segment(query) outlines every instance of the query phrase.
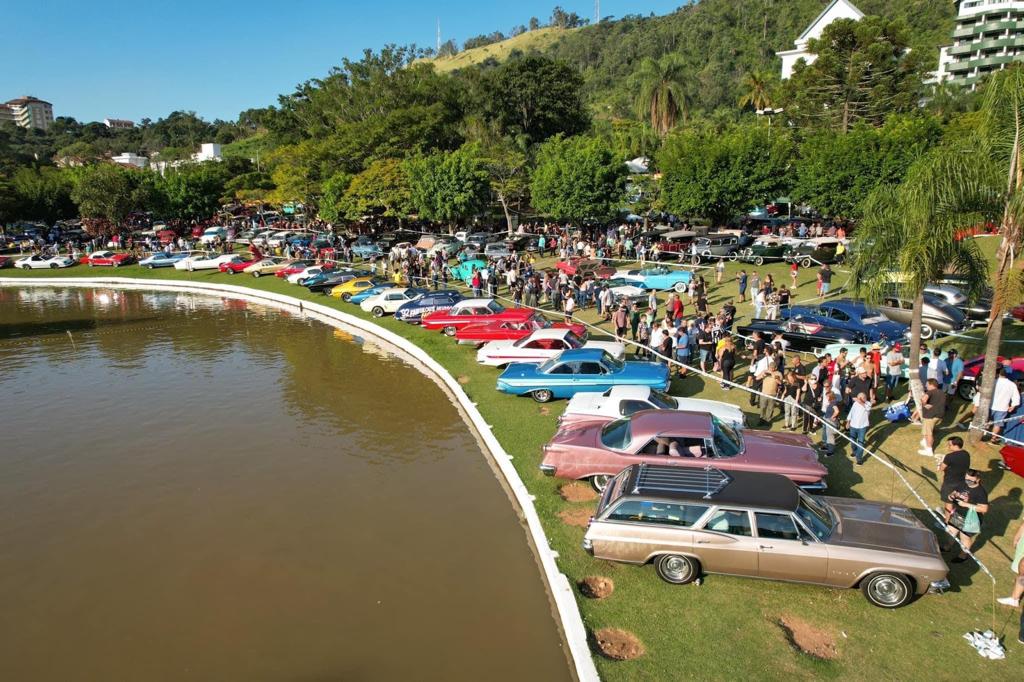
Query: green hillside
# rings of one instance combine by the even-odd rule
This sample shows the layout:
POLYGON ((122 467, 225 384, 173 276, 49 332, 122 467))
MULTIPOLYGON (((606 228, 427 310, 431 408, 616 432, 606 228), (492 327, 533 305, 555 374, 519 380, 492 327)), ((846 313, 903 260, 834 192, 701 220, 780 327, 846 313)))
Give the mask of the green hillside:
POLYGON ((437 71, 445 73, 477 64, 492 58, 502 62, 514 51, 526 52, 537 51, 545 51, 558 41, 579 29, 563 29, 555 27, 546 27, 531 31, 488 45, 463 51, 452 57, 440 57, 427 60, 433 63, 437 71))

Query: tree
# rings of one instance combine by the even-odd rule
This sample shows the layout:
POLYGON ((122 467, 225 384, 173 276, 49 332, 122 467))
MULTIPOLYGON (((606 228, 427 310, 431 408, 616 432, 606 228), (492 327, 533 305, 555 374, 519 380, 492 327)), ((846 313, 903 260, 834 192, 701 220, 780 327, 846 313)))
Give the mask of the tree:
POLYGON ((477 214, 487 206, 489 195, 488 174, 480 157, 478 149, 474 144, 451 152, 441 152, 409 161, 406 168, 409 184, 411 202, 421 217, 436 221, 461 222, 477 214))
POLYGON ((537 31, 540 27, 539 19, 536 17, 530 17, 528 24, 529 31, 537 31))
POLYGON ((687 76, 687 66, 678 55, 669 54, 656 61, 651 58, 645 58, 631 81, 636 93, 636 109, 640 118, 649 120, 652 127, 662 138, 675 126, 678 120, 686 121, 692 99, 688 89, 687 76))
POLYGON ((975 240, 956 238, 961 225, 946 212, 945 179, 961 165, 959 149, 937 149, 915 163, 901 186, 883 185, 876 189, 867 200, 863 219, 858 229, 858 246, 854 253, 851 278, 855 292, 870 301, 877 301, 897 289, 903 297, 913 300, 910 347, 910 385, 916 404, 920 405, 924 389, 919 375, 922 316, 925 287, 947 273, 964 276, 969 283, 981 283, 987 275, 987 264, 975 240))
POLYGON ((352 175, 343 171, 339 171, 326 180, 321 187, 321 198, 319 210, 319 218, 333 223, 343 219, 343 208, 344 196, 353 179, 352 175))
POLYGON ((513 230, 512 211, 517 210, 528 194, 529 183, 528 170, 528 160, 525 154, 506 141, 494 144, 484 151, 484 164, 487 170, 491 192, 502 208, 506 221, 506 228, 510 236, 513 230))
POLYGON ((922 58, 919 52, 909 50, 909 33, 904 22, 886 20, 876 16, 868 16, 859 21, 844 19, 835 21, 826 28, 821 38, 809 40, 808 50, 817 57, 813 64, 799 61, 786 85, 787 114, 802 124, 814 127, 825 127, 845 133, 857 122, 864 121, 872 125, 880 125, 889 113, 910 111, 917 107, 921 88, 922 58))
POLYGON ((442 44, 436 55, 443 58, 453 57, 459 53, 458 45, 454 40, 450 39, 442 44))
POLYGON ((756 110, 761 110, 772 107, 774 89, 777 85, 777 80, 773 72, 763 71, 750 71, 744 77, 740 85, 742 93, 738 100, 738 106, 742 108, 751 107, 756 110))
POLYGON ((77 209, 71 199, 71 182, 65 173, 53 167, 42 167, 37 169, 31 168, 21 168, 12 177, 12 187, 16 202, 19 217, 42 220, 51 225, 58 220, 74 217, 77 209))
POLYGON ((374 162, 364 171, 353 177, 341 200, 339 208, 344 216, 352 221, 367 215, 376 215, 400 218, 408 215, 412 208, 409 183, 404 162, 397 159, 385 159, 374 162))
POLYGON ((229 178, 226 166, 219 163, 204 163, 200 164, 187 164, 167 171, 158 186, 166 198, 169 217, 185 220, 205 219, 216 213, 220 206, 220 201, 229 178))
POLYGON ((615 214, 622 204, 627 171, 624 163, 613 155, 610 149, 599 139, 581 136, 567 138, 556 136, 539 147, 531 185, 531 193, 534 207, 541 212, 555 218, 579 221, 591 219, 602 220, 615 214))
MULTIPOLYGON (((71 197, 76 204, 86 227, 91 233, 99 235, 120 227, 127 216, 139 208, 136 203, 139 198, 135 191, 141 181, 143 171, 134 170, 113 164, 106 163, 89 166, 76 170, 71 197)), ((146 175, 153 175, 146 170, 146 175)))
POLYGON ((583 132, 590 122, 581 95, 583 81, 579 73, 565 64, 538 56, 527 56, 508 61, 485 75, 481 83, 483 91, 480 99, 483 103, 485 118, 499 122, 503 136, 523 137, 530 143, 541 142, 559 133, 569 136, 583 132))
POLYGON ((569 29, 578 28, 588 23, 588 20, 582 18, 574 12, 567 12, 561 6, 557 6, 553 9, 550 21, 550 25, 556 27, 564 29, 569 29))
POLYGON ((719 226, 757 204, 763 204, 775 198, 787 188, 793 154, 793 142, 784 130, 772 133, 764 126, 753 124, 739 124, 720 130, 709 127, 691 128, 669 135, 657 157, 657 166, 663 172, 661 202, 669 212, 684 216, 703 216, 719 226))

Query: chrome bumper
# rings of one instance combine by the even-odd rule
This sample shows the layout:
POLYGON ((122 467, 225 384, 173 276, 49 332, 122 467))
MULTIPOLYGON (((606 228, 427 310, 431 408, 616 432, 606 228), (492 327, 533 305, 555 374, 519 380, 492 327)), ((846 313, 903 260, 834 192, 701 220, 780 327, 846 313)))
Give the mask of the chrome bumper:
POLYGON ((931 582, 928 589, 928 594, 941 594, 950 589, 951 585, 948 579, 943 579, 943 580, 931 582))
POLYGON ((819 482, 808 484, 801 484, 799 487, 803 490, 809 492, 825 492, 828 488, 827 483, 827 479, 823 478, 819 482))
POLYGON ((556 471, 556 467, 549 465, 542 464, 538 467, 544 475, 549 476, 554 476, 556 471))

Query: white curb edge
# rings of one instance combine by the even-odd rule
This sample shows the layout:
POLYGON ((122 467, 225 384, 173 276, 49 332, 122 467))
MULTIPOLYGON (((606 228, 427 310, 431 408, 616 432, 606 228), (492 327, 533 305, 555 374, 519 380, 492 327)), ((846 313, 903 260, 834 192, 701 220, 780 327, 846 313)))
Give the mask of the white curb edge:
POLYGON ((426 352, 407 339, 368 321, 320 304, 304 301, 285 295, 232 285, 123 277, 71 278, 0 278, 0 285, 29 286, 76 286, 81 287, 112 286, 129 289, 171 290, 204 294, 223 293, 255 302, 270 302, 290 309, 299 308, 362 330, 400 348, 432 371, 455 397, 492 455, 493 462, 504 478, 517 503, 524 518, 542 568, 542 573, 552 596, 578 679, 582 682, 597 682, 600 678, 590 652, 586 631, 569 579, 560 572, 555 561, 557 554, 551 547, 543 529, 531 495, 512 464, 512 457, 506 452, 477 408, 452 375, 426 352))

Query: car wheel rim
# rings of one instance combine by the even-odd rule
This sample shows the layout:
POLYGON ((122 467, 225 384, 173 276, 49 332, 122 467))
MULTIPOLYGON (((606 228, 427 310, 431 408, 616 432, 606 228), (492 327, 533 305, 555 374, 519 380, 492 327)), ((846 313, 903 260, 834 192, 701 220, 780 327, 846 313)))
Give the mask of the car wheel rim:
POLYGON ((456 328, 453 326, 449 326, 444 328, 444 333, 449 336, 454 336, 456 332, 456 328))
POLYGON ((662 561, 663 573, 669 578, 675 581, 684 581, 689 577, 690 571, 690 563, 683 558, 678 556, 671 556, 662 561))
POLYGON ((930 326, 926 325, 922 325, 921 330, 921 336, 923 339, 927 339, 931 338, 933 334, 933 330, 930 326))
POLYGON ((591 483, 593 488, 598 492, 603 492, 607 485, 611 477, 607 475, 597 475, 592 477, 591 478, 591 483))
POLYGON ((889 606, 895 605, 900 603, 906 598, 906 589, 903 583, 893 576, 882 576, 872 580, 869 589, 873 599, 878 603, 889 606))

